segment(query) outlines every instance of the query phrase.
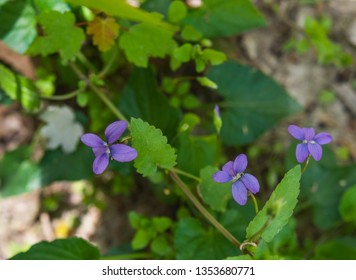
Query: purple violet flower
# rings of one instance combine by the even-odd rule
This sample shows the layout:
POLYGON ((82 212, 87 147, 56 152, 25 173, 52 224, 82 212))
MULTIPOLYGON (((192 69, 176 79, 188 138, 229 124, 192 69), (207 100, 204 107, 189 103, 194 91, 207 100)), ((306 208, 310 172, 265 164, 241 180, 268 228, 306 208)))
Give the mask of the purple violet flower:
POLYGON ((295 138, 302 141, 302 143, 298 144, 296 150, 296 157, 298 162, 301 163, 305 161, 310 155, 317 161, 321 160, 322 154, 322 149, 321 145, 328 144, 333 140, 331 134, 323 132, 315 135, 315 131, 314 128, 301 128, 295 125, 290 125, 288 128, 288 132, 295 138))
POLYGON ((234 199, 238 204, 242 205, 246 205, 248 195, 248 191, 255 194, 259 191, 260 187, 259 183, 256 177, 250 174, 244 172, 247 166, 248 162, 247 158, 245 154, 238 155, 234 161, 229 161, 222 167, 222 171, 216 172, 213 176, 213 180, 219 183, 223 183, 232 182, 232 194, 234 199))
POLYGON ((89 133, 82 135, 81 140, 84 144, 92 148, 95 155, 95 159, 93 163, 93 172, 96 174, 102 174, 107 167, 109 163, 109 159, 113 159, 119 162, 128 162, 134 160, 137 156, 137 152, 135 149, 124 144, 112 144, 117 141, 127 128, 129 124, 125 121, 116 121, 107 126, 105 130, 106 142, 101 139, 100 137, 93 133, 89 133))

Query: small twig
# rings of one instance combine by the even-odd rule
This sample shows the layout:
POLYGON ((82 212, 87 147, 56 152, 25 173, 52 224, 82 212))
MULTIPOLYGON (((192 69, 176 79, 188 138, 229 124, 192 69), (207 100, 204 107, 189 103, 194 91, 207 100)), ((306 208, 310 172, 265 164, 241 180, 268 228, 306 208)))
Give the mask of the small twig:
POLYGON ((171 171, 184 176, 188 178, 190 178, 198 182, 201 182, 201 179, 198 177, 190 173, 184 171, 177 168, 173 168, 169 171, 171 171))
POLYGON ((62 95, 46 96, 41 95, 40 98, 43 99, 53 101, 62 101, 70 99, 75 97, 82 92, 84 91, 80 89, 78 90, 76 90, 67 94, 62 95))

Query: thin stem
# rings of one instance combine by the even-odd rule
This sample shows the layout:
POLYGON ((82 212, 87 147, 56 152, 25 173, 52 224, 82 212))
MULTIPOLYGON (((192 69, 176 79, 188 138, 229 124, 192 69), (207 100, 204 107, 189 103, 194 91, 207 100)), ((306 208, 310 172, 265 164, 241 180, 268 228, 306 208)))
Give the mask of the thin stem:
POLYGON ((54 101, 61 101, 70 99, 75 97, 82 92, 84 91, 80 89, 78 90, 76 90, 67 94, 62 95, 46 96, 40 96, 41 99, 49 100, 54 101))
POLYGON ((259 210, 258 203, 254 195, 252 194, 254 193, 249 192, 249 194, 251 197, 253 201, 254 206, 256 214, 258 214, 259 210))
POLYGON ((108 62, 105 66, 97 76, 100 79, 102 79, 108 72, 112 66, 115 61, 117 57, 118 52, 116 48, 115 49, 113 52, 113 53, 108 62))
POLYGON ((77 57, 82 64, 84 65, 90 70, 95 73, 97 70, 95 66, 80 52, 77 55, 77 57))
POLYGON ((308 166, 310 158, 310 155, 309 155, 305 164, 301 173, 302 174, 305 172, 308 166))
POLYGON ((114 105, 106 96, 99 88, 94 85, 90 83, 89 86, 102 100, 107 106, 118 118, 119 119, 127 121, 127 120, 125 117, 114 105))
POLYGON ((69 62, 69 64, 72 69, 77 75, 78 77, 87 83, 90 89, 98 95, 98 96, 107 106, 113 113, 119 119, 127 121, 125 117, 114 105, 98 87, 93 84, 77 66, 77 65, 71 62, 69 62))
MULTIPOLYGON (((241 244, 232 234, 213 217, 199 201, 193 194, 187 186, 174 171, 170 170, 170 175, 171 177, 190 200, 203 216, 222 234, 233 244, 238 248, 240 248, 241 244)), ((246 252, 251 256, 253 256, 250 252, 246 252)))
POLYGON ((177 168, 173 168, 169 170, 171 171, 184 176, 188 178, 190 178, 198 182, 201 182, 201 179, 198 177, 190 173, 184 171, 177 168))

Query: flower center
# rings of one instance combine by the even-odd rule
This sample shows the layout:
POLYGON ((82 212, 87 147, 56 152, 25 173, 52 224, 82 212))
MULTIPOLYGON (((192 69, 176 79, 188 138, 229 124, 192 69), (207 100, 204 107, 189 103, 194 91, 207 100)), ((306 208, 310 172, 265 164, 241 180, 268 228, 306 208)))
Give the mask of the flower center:
POLYGON ((103 145, 107 147, 106 151, 105 152, 111 159, 111 152, 109 147, 107 143, 105 141, 103 145))
POLYGON ((304 144, 308 144, 308 143, 312 144, 316 144, 317 143, 313 140, 307 141, 309 140, 304 139, 302 143, 304 144))
POLYGON ((244 174, 245 173, 239 173, 235 176, 234 176, 232 181, 233 183, 239 180, 244 174))

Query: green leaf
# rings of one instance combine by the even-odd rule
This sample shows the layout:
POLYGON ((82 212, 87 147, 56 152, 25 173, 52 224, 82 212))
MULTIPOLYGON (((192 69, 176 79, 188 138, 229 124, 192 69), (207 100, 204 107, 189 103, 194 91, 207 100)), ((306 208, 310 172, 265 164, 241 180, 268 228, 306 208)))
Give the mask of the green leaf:
POLYGON ((195 9, 191 9, 183 22, 192 26, 202 33, 203 37, 211 38, 216 37, 230 36, 258 27, 265 25, 265 21, 261 14, 253 5, 250 0, 204 0, 204 4, 202 7, 195 9))
POLYGON ((11 71, 4 66, 0 64, 0 86, 11 99, 19 101, 25 110, 32 112, 37 111, 40 105, 40 99, 38 94, 36 91, 35 87, 32 82, 23 76, 17 74, 11 71))
POLYGON ((191 41, 195 42, 200 40, 202 37, 201 33, 194 28, 194 27, 190 25, 187 25, 183 27, 181 34, 182 38, 186 41, 191 41))
POLYGON ((179 221, 175 234, 176 259, 181 260, 204 260, 208 259, 213 260, 224 259, 229 256, 239 255, 239 250, 235 247, 222 235, 214 230, 207 230, 203 228, 199 220, 191 218, 184 218, 179 221))
POLYGON ((296 228, 296 220, 292 217, 287 224, 283 228, 273 239, 272 241, 268 243, 262 239, 259 242, 257 248, 255 248, 254 255, 255 259, 260 260, 267 260, 290 259, 303 259, 303 252, 300 248, 298 239, 295 228, 296 228))
POLYGON ((216 211, 225 212, 227 205, 228 201, 232 199, 231 190, 231 183, 222 184, 220 183, 216 183, 212 178, 213 174, 219 170, 216 168, 211 166, 207 166, 200 171, 200 177, 202 181, 199 186, 200 192, 205 203, 209 205, 210 208, 216 211))
POLYGON ((136 149, 138 153, 137 157, 134 164, 138 172, 144 176, 153 176, 156 172, 158 167, 167 169, 171 169, 176 163, 176 155, 174 149, 167 143, 167 139, 160 130, 139 119, 132 118, 130 124, 130 128, 132 139, 132 147, 136 149))
POLYGON ((157 86, 155 74, 151 68, 148 69, 134 68, 128 82, 123 90, 119 103, 119 108, 124 115, 139 118, 140 118, 161 129, 165 135, 169 138, 173 137, 176 133, 176 128, 178 124, 179 115, 179 111, 169 105, 168 101, 161 91, 160 93, 157 86))
POLYGON ((97 247, 96 247, 83 239, 75 237, 64 239, 57 239, 51 242, 43 241, 34 245, 26 252, 18 254, 12 257, 11 260, 98 260, 100 257, 100 253, 97 247))
POLYGON ((192 55, 192 50, 193 48, 191 44, 186 43, 186 44, 183 45, 179 47, 174 49, 173 53, 173 57, 178 61, 183 63, 187 62, 191 59, 192 55))
POLYGON ((136 233, 131 242, 131 245, 134 250, 139 250, 144 248, 147 246, 154 236, 154 232, 152 230, 148 229, 139 229, 136 233))
POLYGON ((10 1, 6 3, 0 7, 0 17, 1 21, 0 28, 0 39, 8 46, 21 54, 25 53, 28 48, 35 38, 37 33, 36 30, 36 15, 35 11, 32 6, 30 0, 17 0, 15 1, 10 1))
POLYGON ((197 80, 201 85, 209 88, 216 89, 218 88, 217 84, 208 78, 206 77, 198 77, 197 80))
POLYGON ((36 37, 36 39, 31 46, 28 52, 32 55, 39 55, 46 56, 58 52, 64 61, 66 61, 74 58, 76 54, 80 51, 81 45, 85 38, 84 33, 81 28, 75 26, 75 15, 69 12, 62 13, 55 11, 42 12, 38 17, 38 22, 42 25, 45 36, 36 37), (64 45, 63 42, 67 42, 64 45))
POLYGON ((64 153, 59 149, 52 151, 47 151, 39 164, 42 171, 42 182, 44 186, 52 182, 57 181, 74 181, 84 179, 88 179, 93 177, 92 167, 92 163, 95 158, 90 148, 80 144, 75 152, 68 154, 64 153))
POLYGON ((162 29, 156 26, 145 23, 141 23, 133 26, 127 32, 123 33, 120 39, 120 46, 124 51, 128 60, 133 63, 137 66, 142 67, 147 67, 149 58, 154 57, 164 58, 166 55, 171 54, 176 44, 174 40, 172 39, 173 33, 164 29, 162 29))
POLYGON ((52 10, 60 12, 64 13, 62 12, 70 11, 70 9, 67 3, 66 4, 64 0, 33 0, 36 7, 40 12, 48 11, 52 10))
POLYGON ((283 88, 270 78, 255 69, 241 65, 235 62, 230 61, 218 66, 212 68, 207 77, 214 81, 218 86, 218 93, 225 98, 225 102, 221 104, 222 113, 221 115, 223 123, 221 131, 221 137, 223 142, 230 145, 245 144, 249 143, 255 140, 266 131, 277 123, 283 118, 299 111, 300 107, 287 93, 283 88))
POLYGON ((225 54, 225 53, 211 49, 204 49, 202 53, 202 58, 207 61, 210 62, 211 65, 218 65, 224 62, 227 58, 225 54))
POLYGON ((19 149, 6 153, 0 162, 0 197, 5 197, 14 195, 18 195, 26 192, 30 192, 37 189, 41 187, 41 171, 39 167, 33 162, 29 160, 30 152, 28 148, 19 148, 19 149))
POLYGON ((316 248, 316 253, 313 259, 322 260, 355 260, 356 256, 356 237, 344 237, 333 240, 329 241, 321 245, 316 248))
POLYGON ((134 229, 139 229, 140 227, 141 219, 142 217, 140 215, 133 211, 130 211, 128 215, 130 224, 134 229))
POLYGON ((121 18, 135 21, 142 22, 157 26, 173 32, 176 30, 176 27, 166 22, 162 22, 162 16, 156 13, 149 13, 141 9, 136 8, 128 4, 126 0, 114 0, 116 1, 108 0, 99 0, 101 1, 93 0, 66 0, 73 4, 85 6, 90 7, 88 8, 104 11, 106 14, 120 17, 121 18))
POLYGON ((346 222, 356 222, 356 185, 355 185, 346 190, 342 196, 339 207, 339 211, 343 220, 346 222))
POLYGON ((179 134, 179 139, 178 162, 178 167, 188 172, 193 174, 198 175, 201 169, 207 165, 212 163, 215 161, 217 154, 217 140, 215 135, 199 136, 192 136, 185 133, 180 135, 179 134))
POLYGON ((179 126, 179 130, 180 132, 184 132, 191 133, 194 128, 195 127, 200 123, 200 119, 198 115, 192 113, 188 113, 184 115, 181 122, 179 126))
POLYGON ((173 251, 172 250, 167 240, 167 239, 162 236, 161 236, 154 238, 151 244, 151 251, 161 256, 164 256, 169 254, 173 251))
POLYGON ((185 4, 181 1, 176 0, 176 1, 171 2, 171 3, 168 10, 168 18, 171 22, 176 23, 177 23, 183 19, 186 16, 187 12, 187 8, 185 4))
POLYGON ((184 96, 182 104, 183 108, 189 110, 197 109, 200 105, 200 100, 195 96, 191 94, 184 96))
POLYGON ((157 231, 155 232, 161 233, 165 232, 172 224, 172 220, 170 218, 166 217, 153 217, 152 220, 153 228, 157 231))
POLYGON ((88 95, 90 94, 87 92, 81 92, 77 95, 76 100, 77 104, 81 107, 86 107, 88 103, 89 99, 88 95))
POLYGON ((289 170, 273 192, 263 208, 249 224, 246 230, 246 236, 248 240, 252 238, 255 240, 260 236, 267 242, 272 241, 275 235, 279 233, 288 222, 293 212, 298 200, 297 200, 300 190, 300 186, 301 170, 300 165, 296 165, 293 169, 289 170), (258 234, 263 227, 262 234, 258 234))

